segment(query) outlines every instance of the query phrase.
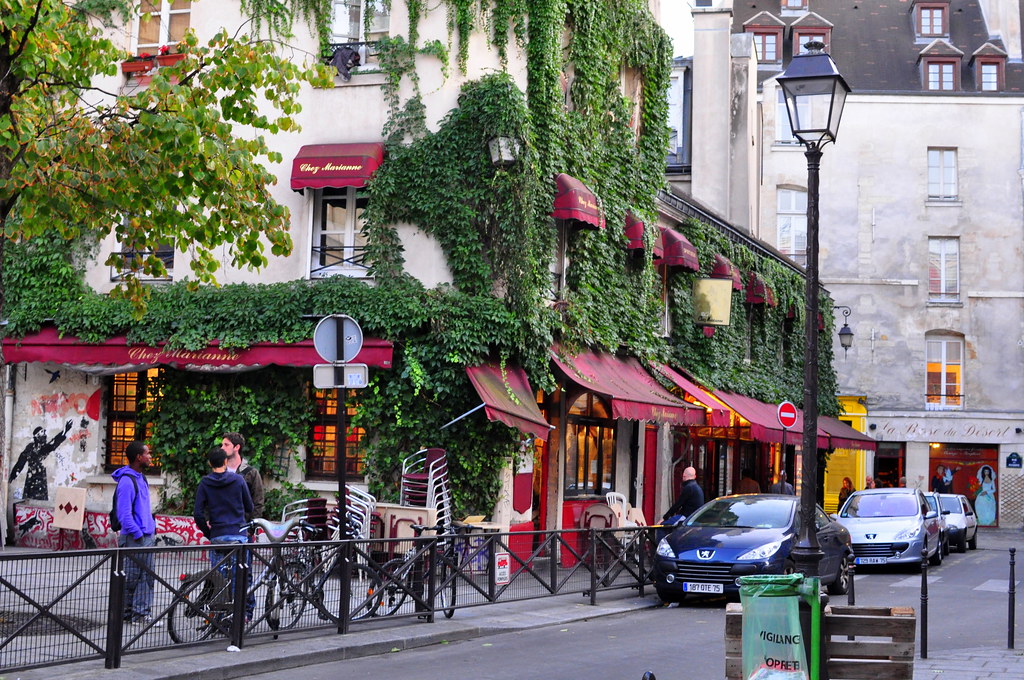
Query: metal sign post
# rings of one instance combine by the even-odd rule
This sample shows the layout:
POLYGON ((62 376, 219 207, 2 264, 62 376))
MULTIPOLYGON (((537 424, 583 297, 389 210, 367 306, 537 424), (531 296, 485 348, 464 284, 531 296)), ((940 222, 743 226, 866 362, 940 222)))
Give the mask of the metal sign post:
MULTIPOLYGON (((314 385, 320 389, 336 389, 336 469, 338 484, 338 495, 339 523, 342 539, 346 538, 348 531, 347 490, 347 458, 345 446, 347 423, 347 389, 365 387, 367 383, 367 366, 362 364, 347 365, 360 353, 363 342, 362 332, 358 322, 346 315, 332 315, 321 319, 314 330, 314 346, 321 357, 331 364, 314 366, 314 385), (333 375, 333 383, 328 380, 324 368, 328 368, 333 375)), ((349 581, 349 552, 347 548, 342 566, 342 608, 339 624, 339 633, 347 633, 349 620, 347 585, 349 581)))

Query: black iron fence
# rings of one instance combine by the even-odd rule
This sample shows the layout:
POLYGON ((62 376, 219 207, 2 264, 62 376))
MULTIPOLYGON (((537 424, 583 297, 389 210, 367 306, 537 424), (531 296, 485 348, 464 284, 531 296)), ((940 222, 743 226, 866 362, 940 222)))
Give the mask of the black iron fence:
POLYGON ((93 659, 109 668, 118 668, 123 654, 226 640, 240 647, 253 638, 276 637, 285 631, 324 628, 345 632, 368 623, 403 619, 433 621, 436 615, 452 616, 461 608, 577 593, 596 605, 600 591, 633 587, 642 595, 649 581, 655 534, 649 527, 509 533, 476 533, 412 539, 323 542, 259 543, 222 547, 198 546, 97 550, 0 556, 0 672, 93 659), (126 621, 126 584, 152 584, 152 603, 148 618, 126 621))

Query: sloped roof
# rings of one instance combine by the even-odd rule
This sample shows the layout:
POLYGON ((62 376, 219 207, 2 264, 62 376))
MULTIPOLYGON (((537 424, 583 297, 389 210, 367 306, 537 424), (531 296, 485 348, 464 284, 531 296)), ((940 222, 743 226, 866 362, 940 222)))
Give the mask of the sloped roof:
MULTIPOLYGON (((925 93, 919 62, 920 52, 925 46, 915 34, 913 4, 904 0, 809 0, 809 12, 795 15, 790 11, 782 13, 780 0, 763 0, 750 3, 735 3, 733 11, 733 32, 742 32, 750 19, 765 12, 785 22, 790 27, 783 45, 783 61, 776 72, 769 63, 761 65, 757 72, 760 81, 776 76, 792 58, 791 30, 793 26, 811 26, 800 21, 812 13, 832 24, 829 50, 853 92, 881 92, 925 93)), ((949 4, 950 34, 945 42, 961 54, 973 54, 987 43, 1002 49, 1002 42, 991 37, 978 0, 951 0, 949 4)), ((1005 68, 1005 93, 1016 94, 1024 93, 1024 64, 1007 61, 1005 68)), ((962 59, 960 76, 961 92, 976 94, 976 83, 973 60, 962 59)), ((996 96, 1000 93, 985 93, 996 96)))

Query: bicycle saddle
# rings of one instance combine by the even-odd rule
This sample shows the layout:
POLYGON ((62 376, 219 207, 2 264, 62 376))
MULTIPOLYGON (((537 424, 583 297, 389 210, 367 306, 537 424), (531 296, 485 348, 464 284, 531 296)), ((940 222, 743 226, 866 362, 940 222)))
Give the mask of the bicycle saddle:
POLYGON ((252 520, 252 524, 263 529, 270 542, 277 543, 283 542, 294 528, 306 523, 303 518, 296 516, 289 519, 283 522, 275 522, 262 518, 256 518, 252 520))

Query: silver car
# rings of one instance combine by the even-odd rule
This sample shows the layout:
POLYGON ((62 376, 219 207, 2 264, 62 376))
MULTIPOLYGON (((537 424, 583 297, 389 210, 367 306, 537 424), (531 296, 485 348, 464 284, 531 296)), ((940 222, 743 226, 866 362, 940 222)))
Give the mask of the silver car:
POLYGON ((940 503, 945 514, 949 543, 962 553, 969 549, 977 549, 977 535, 978 527, 976 517, 970 502, 964 495, 956 494, 939 494, 940 503))
POLYGON ((949 528, 946 517, 950 514, 949 511, 944 509, 941 503, 939 492, 925 492, 925 497, 931 509, 937 513, 939 521, 940 531, 940 543, 942 555, 945 556, 950 554, 950 545, 951 541, 949 528))
POLYGON ((837 518, 850 531, 856 564, 861 565, 921 564, 923 550, 932 565, 941 564, 942 556, 939 514, 930 507, 922 491, 910 488, 880 488, 857 491, 850 495, 837 518))

